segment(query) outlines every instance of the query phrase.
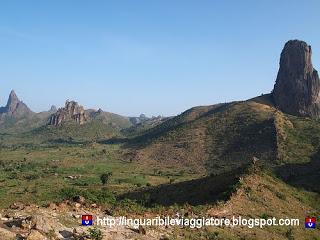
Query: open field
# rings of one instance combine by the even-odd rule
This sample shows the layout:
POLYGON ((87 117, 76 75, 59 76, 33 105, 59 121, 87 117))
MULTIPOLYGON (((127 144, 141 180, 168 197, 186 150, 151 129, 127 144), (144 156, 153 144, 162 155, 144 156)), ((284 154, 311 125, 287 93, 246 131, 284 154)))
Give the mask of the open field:
POLYGON ((0 153, 0 173, 1 199, 0 206, 4 207, 16 201, 42 203, 58 200, 61 196, 63 189, 71 190, 73 189, 89 191, 100 191, 103 187, 99 177, 104 173, 113 173, 107 185, 108 192, 118 194, 137 188, 148 186, 152 186, 175 181, 183 181, 198 177, 199 175, 191 174, 182 170, 177 171, 175 170, 141 165, 134 163, 122 158, 121 150, 118 145, 111 145, 89 144, 84 146, 76 145, 66 146, 62 145, 47 147, 31 147, 1 148, 0 153))

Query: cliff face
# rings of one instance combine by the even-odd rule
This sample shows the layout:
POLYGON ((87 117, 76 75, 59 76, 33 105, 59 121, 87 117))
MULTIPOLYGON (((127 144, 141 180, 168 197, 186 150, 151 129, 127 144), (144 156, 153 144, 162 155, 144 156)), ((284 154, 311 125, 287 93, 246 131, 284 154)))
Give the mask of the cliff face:
POLYGON ((60 108, 57 112, 51 115, 49 119, 48 125, 52 125, 57 126, 61 125, 62 123, 66 121, 71 120, 81 125, 85 123, 88 119, 88 118, 83 107, 78 104, 77 102, 73 101, 69 101, 67 100, 64 108, 60 108))
POLYGON ((282 51, 280 61, 280 66, 273 92, 273 98, 276 105, 279 109, 286 113, 299 116, 306 116, 318 119, 320 116, 320 97, 319 93, 320 89, 320 80, 317 72, 313 67, 311 58, 312 54, 311 46, 304 42, 297 40, 290 40, 285 45, 282 51))

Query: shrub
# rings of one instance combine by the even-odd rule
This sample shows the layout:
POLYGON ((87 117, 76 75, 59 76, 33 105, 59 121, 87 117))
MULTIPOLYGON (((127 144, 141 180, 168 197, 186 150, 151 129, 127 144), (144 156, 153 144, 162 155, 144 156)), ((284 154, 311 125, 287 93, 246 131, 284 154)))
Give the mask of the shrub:
POLYGON ((96 240, 102 240, 103 238, 103 236, 101 230, 100 230, 97 228, 89 228, 88 231, 91 239, 96 240))
POLYGON ((100 177, 101 182, 104 186, 105 185, 108 183, 109 179, 112 175, 112 173, 110 172, 109 172, 102 174, 100 177))
POLYGON ((212 233, 207 233, 206 239, 207 238, 209 240, 215 240, 220 239, 219 236, 219 232, 210 232, 212 233))
POLYGON ((31 180, 39 179, 40 177, 41 176, 37 173, 33 173, 35 174, 28 174, 22 177, 25 179, 30 181, 31 180))
POLYGON ((280 199, 282 200, 286 200, 286 195, 280 192, 276 192, 276 196, 280 199))
POLYGON ((295 239, 294 236, 292 228, 291 228, 286 232, 286 236, 288 240, 294 240, 295 239))

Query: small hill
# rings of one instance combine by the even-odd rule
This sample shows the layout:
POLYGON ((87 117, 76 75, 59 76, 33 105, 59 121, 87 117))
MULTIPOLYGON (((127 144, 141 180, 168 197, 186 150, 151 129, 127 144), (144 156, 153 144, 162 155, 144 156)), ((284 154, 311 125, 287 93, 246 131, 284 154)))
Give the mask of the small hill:
POLYGON ((108 125, 115 128, 117 130, 119 130, 131 127, 133 125, 132 124, 128 117, 126 117, 116 114, 108 112, 106 112, 101 109, 98 110, 98 111, 90 109, 88 110, 86 110, 86 112, 90 118, 95 120, 97 121, 101 121, 103 124, 108 125))
POLYGON ((57 127, 53 126, 42 126, 33 130, 19 135, 23 139, 22 142, 28 142, 28 138, 30 143, 34 143, 38 142, 47 143, 74 144, 96 141, 103 139, 107 139, 121 135, 119 128, 115 127, 112 123, 108 124, 103 123, 102 121, 94 119, 84 124, 80 125, 76 124, 78 123, 69 122, 57 127))
POLYGON ((132 139, 128 147, 132 149, 139 149, 135 152, 137 161, 170 166, 188 167, 200 172, 206 171, 217 174, 236 169, 244 164, 248 164, 254 156, 262 160, 271 164, 275 161, 277 148, 276 129, 274 123, 274 114, 277 110, 273 107, 252 101, 238 102, 193 108, 147 131, 145 134, 132 139))

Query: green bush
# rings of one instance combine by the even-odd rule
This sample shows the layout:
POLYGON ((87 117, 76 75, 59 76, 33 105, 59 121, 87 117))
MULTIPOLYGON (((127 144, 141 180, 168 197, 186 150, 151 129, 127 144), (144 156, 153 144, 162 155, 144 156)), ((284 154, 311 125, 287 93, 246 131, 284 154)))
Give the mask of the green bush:
POLYGON ((103 174, 100 176, 101 183, 104 185, 106 185, 107 184, 109 180, 112 175, 112 172, 108 172, 103 174))
POLYGON ((88 231, 91 239, 96 240, 102 240, 103 238, 103 236, 101 230, 100 230, 97 228, 89 228, 88 231))

